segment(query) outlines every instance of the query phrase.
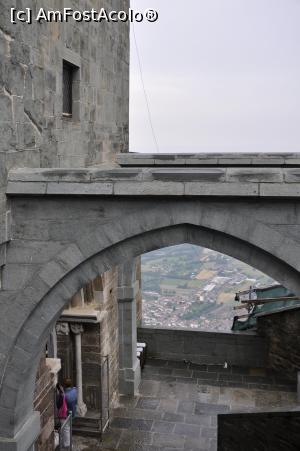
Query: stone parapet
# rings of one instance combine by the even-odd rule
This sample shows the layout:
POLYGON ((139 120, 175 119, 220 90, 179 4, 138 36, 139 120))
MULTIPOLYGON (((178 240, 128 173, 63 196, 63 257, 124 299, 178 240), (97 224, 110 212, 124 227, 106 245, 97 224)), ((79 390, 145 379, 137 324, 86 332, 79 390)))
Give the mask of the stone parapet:
POLYGON ((138 341, 147 343, 147 352, 148 356, 153 358, 179 361, 188 360, 194 363, 220 365, 224 364, 250 367, 265 367, 267 362, 267 341, 255 334, 241 333, 229 333, 198 331, 186 329, 156 328, 151 327, 142 327, 138 329, 138 341))
POLYGON ((285 309, 279 309, 274 312, 267 312, 264 314, 258 316, 258 333, 268 341, 269 350, 268 359, 268 366, 274 370, 285 375, 293 380, 296 380, 297 374, 300 370, 299 329, 300 331, 300 309, 298 305, 298 308, 292 307, 285 309))
POLYGON ((279 167, 300 166, 300 157, 299 153, 206 153, 184 154, 157 153, 153 154, 145 153, 131 153, 127 154, 117 154, 116 161, 121 167, 151 166, 155 166, 200 167, 214 166, 223 167, 279 167))
POLYGON ((64 170, 60 169, 21 169, 10 172, 7 189, 7 195, 12 196, 25 195, 46 196, 44 195, 95 196, 174 196, 205 197, 209 196, 224 197, 244 197, 267 198, 273 197, 298 198, 300 194, 300 169, 296 165, 292 168, 284 167, 242 167, 170 168, 121 168, 105 169, 97 168, 64 170))

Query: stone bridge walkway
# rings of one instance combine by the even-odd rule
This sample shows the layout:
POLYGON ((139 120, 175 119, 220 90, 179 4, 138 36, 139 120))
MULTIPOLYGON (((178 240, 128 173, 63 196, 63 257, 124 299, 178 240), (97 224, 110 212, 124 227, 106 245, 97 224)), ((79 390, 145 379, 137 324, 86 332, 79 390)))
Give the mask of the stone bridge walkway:
POLYGON ((217 413, 237 411, 248 411, 259 408, 269 408, 296 404, 296 388, 294 384, 270 374, 257 370, 239 367, 234 367, 227 369, 214 365, 192 365, 188 369, 186 363, 157 360, 149 360, 143 372, 143 378, 140 388, 140 396, 133 398, 121 398, 120 406, 114 410, 110 428, 104 435, 102 445, 91 439, 75 438, 75 450, 94 451, 102 450, 111 451, 171 451, 175 450, 196 451, 217 451, 217 413))

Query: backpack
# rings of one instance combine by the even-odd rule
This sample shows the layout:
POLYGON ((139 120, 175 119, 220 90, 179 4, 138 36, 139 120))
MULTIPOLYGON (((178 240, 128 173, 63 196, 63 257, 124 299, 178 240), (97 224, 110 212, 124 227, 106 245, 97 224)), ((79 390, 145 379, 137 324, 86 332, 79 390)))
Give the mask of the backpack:
POLYGON ((63 419, 67 418, 67 415, 68 411, 66 399, 64 393, 63 396, 63 401, 61 406, 58 411, 58 418, 63 419))

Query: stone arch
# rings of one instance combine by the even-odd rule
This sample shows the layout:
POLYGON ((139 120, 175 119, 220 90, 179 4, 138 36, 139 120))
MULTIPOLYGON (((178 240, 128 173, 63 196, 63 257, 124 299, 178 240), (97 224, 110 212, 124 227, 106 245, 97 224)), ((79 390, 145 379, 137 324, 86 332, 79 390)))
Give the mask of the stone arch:
POLYGON ((32 413, 32 402, 36 370, 42 347, 52 326, 58 318, 66 302, 86 283, 112 267, 151 250, 185 242, 200 245, 229 255, 247 263, 269 275, 300 295, 300 281, 296 256, 299 249, 299 243, 287 237, 265 224, 245 215, 233 214, 225 208, 206 206, 199 211, 188 208, 188 202, 179 208, 175 205, 167 210, 160 210, 159 218, 156 211, 149 210, 125 217, 119 222, 109 223, 95 231, 91 236, 84 235, 80 240, 71 244, 62 252, 42 267, 38 271, 23 291, 15 296, 14 302, 26 303, 26 316, 18 326, 15 338, 10 347, 1 380, 0 405, 0 412, 6 412, 7 415, 1 426, 3 434, 8 432, 13 436, 19 430, 32 413))

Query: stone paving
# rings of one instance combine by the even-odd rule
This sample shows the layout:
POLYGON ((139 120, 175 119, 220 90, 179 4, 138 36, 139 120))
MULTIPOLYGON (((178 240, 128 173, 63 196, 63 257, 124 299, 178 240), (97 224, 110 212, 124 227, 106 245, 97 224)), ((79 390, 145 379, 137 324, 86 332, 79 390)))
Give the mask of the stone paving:
POLYGON ((221 366, 211 365, 188 365, 183 362, 176 362, 156 360, 148 360, 140 387, 140 395, 134 398, 121 397, 119 407, 114 410, 109 430, 105 433, 101 445, 92 439, 75 439, 75 450, 95 451, 99 450, 114 451, 172 451, 176 450, 195 451, 217 451, 217 414, 236 410, 249 411, 259 408, 269 408, 295 405, 296 401, 295 385, 281 378, 261 370, 236 367, 225 369, 221 366))

